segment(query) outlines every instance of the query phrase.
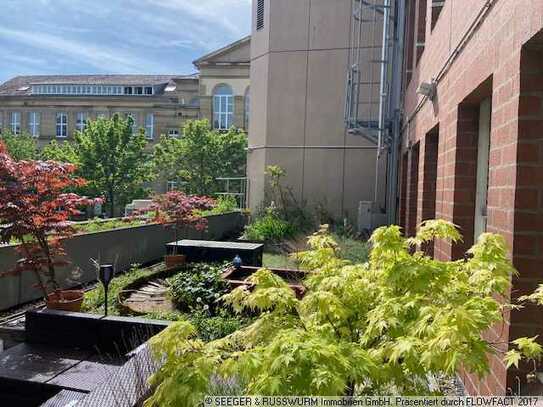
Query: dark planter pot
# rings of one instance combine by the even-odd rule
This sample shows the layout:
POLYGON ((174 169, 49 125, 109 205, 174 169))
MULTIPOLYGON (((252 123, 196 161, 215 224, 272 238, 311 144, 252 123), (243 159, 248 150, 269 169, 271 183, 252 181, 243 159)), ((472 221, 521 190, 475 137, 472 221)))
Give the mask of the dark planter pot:
POLYGON ((80 290, 60 290, 52 293, 47 296, 46 301, 47 308, 51 309, 65 311, 80 312, 84 297, 84 291, 80 290))
POLYGON ((164 257, 166 268, 173 268, 185 264, 186 260, 186 256, 184 255, 167 255, 164 257))

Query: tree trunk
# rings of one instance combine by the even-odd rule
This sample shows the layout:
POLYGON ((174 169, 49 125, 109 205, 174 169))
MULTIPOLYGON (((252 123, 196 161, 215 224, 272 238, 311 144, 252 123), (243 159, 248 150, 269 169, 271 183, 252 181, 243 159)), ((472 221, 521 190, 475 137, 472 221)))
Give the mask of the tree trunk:
POLYGON ((109 192, 110 210, 109 214, 110 218, 116 217, 115 216, 115 206, 114 195, 112 189, 110 189, 109 192))

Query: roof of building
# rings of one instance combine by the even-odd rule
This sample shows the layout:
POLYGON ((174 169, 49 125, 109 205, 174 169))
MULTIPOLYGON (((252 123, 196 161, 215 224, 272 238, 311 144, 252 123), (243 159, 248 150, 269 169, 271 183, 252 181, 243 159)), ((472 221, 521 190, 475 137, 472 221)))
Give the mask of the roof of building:
POLYGON ((165 85, 176 80, 189 79, 197 79, 199 74, 187 75, 161 75, 113 74, 111 75, 46 75, 18 76, 11 79, 0 85, 0 96, 19 96, 30 95, 31 91, 30 86, 37 84, 58 84, 85 85, 118 85, 134 86, 138 85, 145 86, 152 86, 165 85))
POLYGON ((232 60, 232 58, 228 58, 223 61, 222 62, 221 57, 231 53, 235 50, 244 46, 250 45, 251 37, 250 35, 227 45, 219 49, 205 55, 192 62, 196 67, 208 63, 218 62, 239 63, 250 63, 250 57, 249 53, 240 55, 236 55, 232 60))

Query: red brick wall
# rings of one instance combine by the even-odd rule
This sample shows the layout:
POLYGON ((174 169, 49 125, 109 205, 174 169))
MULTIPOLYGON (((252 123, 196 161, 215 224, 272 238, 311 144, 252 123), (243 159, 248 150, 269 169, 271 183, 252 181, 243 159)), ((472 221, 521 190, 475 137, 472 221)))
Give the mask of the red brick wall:
MULTIPOLYGON (((447 0, 432 31, 428 20, 426 26, 425 47, 406 90, 404 106, 406 119, 404 146, 421 143, 421 155, 425 154, 425 136, 439 124, 439 136, 435 208, 437 217, 460 222, 468 242, 464 247, 456 248, 442 242, 435 242, 435 256, 443 260, 460 256, 473 235, 472 209, 476 146, 473 128, 477 114, 473 98, 479 96, 481 85, 491 83, 485 90, 492 96, 492 106, 488 198, 488 231, 502 234, 510 246, 512 258, 521 275, 513 283, 512 295, 531 289, 543 279, 540 271, 543 267, 543 182, 543 124, 541 48, 524 47, 543 29, 543 0, 495 0, 454 60, 439 79, 436 99, 416 108, 422 96, 415 92, 422 81, 428 82, 444 69, 444 64, 479 13, 486 6, 487 0, 447 0)), ((468 393, 473 394, 505 394, 508 388, 517 388, 515 376, 522 372, 506 372, 500 356, 490 358, 492 372, 483 381, 468 375, 462 375, 468 393)), ((543 334, 543 315, 523 311, 506 317, 506 323, 491 330, 485 336, 498 342, 536 331, 543 334)), ((430 178, 424 174, 426 167, 422 165, 420 173, 415 178, 424 180, 430 178)), ((422 201, 424 181, 419 183, 417 195, 422 201)), ((412 201, 408 199, 406 215, 409 220, 412 201)), ((413 166, 410 161, 408 179, 413 179, 413 166)))
POLYGON ((406 211, 407 203, 408 175, 408 153, 405 153, 402 158, 401 171, 400 178, 401 176, 400 191, 400 197, 399 220, 399 224, 405 232, 407 229, 407 209, 406 211))
MULTIPOLYGON (((534 38, 522 48, 520 66, 520 95, 518 113, 518 142, 503 151, 503 155, 510 154, 516 157, 516 184, 514 222, 514 238, 513 257, 515 265, 521 272, 514 282, 513 298, 532 292, 543 282, 543 123, 543 31, 539 36, 534 38)), ((541 307, 527 305, 525 309, 511 312, 510 340, 521 336, 530 336, 541 335, 543 324, 543 311, 541 307)), ((511 369, 509 373, 510 381, 514 381, 516 376, 524 378, 526 371, 532 370, 533 366, 521 366, 521 372, 511 369)))
POLYGON ((407 236, 413 236, 416 234, 417 226, 417 212, 419 197, 419 191, 418 187, 419 183, 419 168, 420 144, 416 143, 409 152, 408 171, 407 207, 406 208, 406 230, 407 236))

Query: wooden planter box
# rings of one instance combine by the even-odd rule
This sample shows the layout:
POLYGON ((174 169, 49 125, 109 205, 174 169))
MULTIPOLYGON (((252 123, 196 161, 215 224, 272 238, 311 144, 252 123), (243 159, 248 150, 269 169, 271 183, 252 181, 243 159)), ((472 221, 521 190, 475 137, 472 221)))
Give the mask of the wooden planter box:
MULTIPOLYGON (((286 281, 296 294, 298 298, 302 298, 305 293, 306 289, 302 282, 307 277, 310 272, 302 270, 284 269, 275 268, 269 270, 286 281)), ((254 273, 260 269, 260 267, 242 266, 240 269, 230 268, 223 273, 222 276, 233 288, 241 286, 246 286, 253 287, 254 285, 247 280, 254 273)))

